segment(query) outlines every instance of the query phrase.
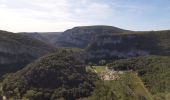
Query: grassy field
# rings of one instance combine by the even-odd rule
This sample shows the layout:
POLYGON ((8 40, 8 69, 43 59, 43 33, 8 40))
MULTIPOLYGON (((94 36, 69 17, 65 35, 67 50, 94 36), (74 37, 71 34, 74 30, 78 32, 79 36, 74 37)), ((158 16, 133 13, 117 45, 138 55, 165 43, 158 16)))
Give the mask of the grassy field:
POLYGON ((170 93, 167 93, 166 95, 166 99, 169 100, 170 100, 170 93))
POLYGON ((95 72, 96 71, 97 73, 100 73, 106 70, 106 66, 92 66, 94 69, 91 68, 90 66, 88 66, 86 67, 86 71, 92 71, 92 72, 95 72), (96 70, 94 71, 94 70, 96 70))
POLYGON ((138 74, 132 73, 131 72, 130 76, 134 81, 134 92, 139 95, 143 96, 148 100, 153 100, 152 96, 144 85, 142 81, 137 75, 138 74))
MULTIPOLYGON (((151 94, 145 86, 144 84, 138 75, 134 72, 125 72, 124 75, 121 76, 123 81, 123 84, 126 85, 130 84, 131 86, 129 87, 131 87, 134 94, 137 98, 141 98, 140 99, 136 99, 139 100, 154 100, 152 95, 151 94), (144 96, 144 99, 141 99, 143 98, 144 96)), ((120 85, 118 81, 103 81, 105 85, 104 86, 108 87, 106 86, 110 87, 110 90, 107 91, 116 91, 117 93, 118 94, 122 96, 123 97, 124 97, 124 93, 123 95, 122 92, 123 91, 127 91, 123 89, 125 88, 122 88, 123 86, 120 85), (121 92, 121 88, 122 90, 121 92)), ((98 72, 96 73, 99 74, 104 71, 106 71, 106 66, 92 66, 94 67, 87 66, 86 69, 88 71, 98 72)), ((167 98, 169 98, 169 95, 167 95, 167 98)), ((170 99, 166 99, 169 100, 170 100, 170 99)), ((98 86, 97 88, 99 88, 98 86)))
MULTIPOLYGON (((120 75, 121 79, 116 81, 116 80, 105 81, 101 80, 98 83, 97 81, 96 87, 92 96, 89 100, 108 100, 113 97, 114 97, 118 98, 114 100, 154 100, 152 96, 145 86, 144 85, 140 78, 139 78, 135 72, 125 72, 125 73, 120 75), (111 93, 115 93, 115 95, 111 96, 110 92, 111 93), (101 92, 100 94, 98 93, 101 92)), ((96 67, 96 69, 98 73, 106 70, 104 66, 98 66, 100 67, 96 67)))
POLYGON ((100 73, 104 71, 105 71, 106 67, 107 66, 94 66, 97 72, 100 73))

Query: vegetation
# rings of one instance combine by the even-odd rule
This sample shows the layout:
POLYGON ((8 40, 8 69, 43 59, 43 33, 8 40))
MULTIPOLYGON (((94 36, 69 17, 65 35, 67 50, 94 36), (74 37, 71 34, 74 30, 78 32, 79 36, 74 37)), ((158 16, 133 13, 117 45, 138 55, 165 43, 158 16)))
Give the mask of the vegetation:
POLYGON ((120 80, 114 81, 116 80, 110 81, 103 81, 101 80, 96 82, 96 86, 92 95, 90 98, 92 100, 153 100, 149 93, 145 88, 144 86, 143 88, 143 84, 135 74, 136 73, 126 73, 120 76, 121 77, 120 80))
POLYGON ((101 34, 95 37, 95 38, 89 45, 86 49, 86 50, 89 55, 87 62, 90 62, 97 63, 97 65, 102 58, 108 62, 112 62, 111 61, 120 59, 125 58, 140 56, 147 55, 155 55, 170 56, 170 31, 152 31, 150 32, 125 32, 122 34, 101 34))
POLYGON ((8 97, 11 98, 20 99, 27 98, 33 100, 55 100, 61 98, 68 100, 74 100, 77 98, 86 97, 90 95, 92 90, 94 86, 93 81, 96 79, 93 73, 87 73, 85 69, 85 66, 83 62, 83 59, 81 59, 81 54, 77 52, 73 52, 72 50, 63 50, 53 54, 49 55, 42 58, 28 65, 28 66, 14 74, 9 75, 3 82, 2 84, 3 90, 3 94, 8 97))
POLYGON ((100 60, 99 63, 101 65, 106 65, 106 60, 100 60))
POLYGON ((56 53, 47 55, 38 59, 36 58, 55 51, 57 49, 49 44, 38 40, 25 36, 27 35, 14 34, 10 32, 0 31, 0 96, 1 94, 0 100, 5 96, 9 99, 20 100, 77 100, 75 99, 83 100, 87 99, 88 100, 170 100, 170 31, 135 32, 121 29, 109 26, 88 26, 84 27, 78 27, 68 30, 57 36, 57 39, 54 44, 60 47, 56 53), (113 79, 109 78, 105 80, 105 78, 101 78, 102 74, 104 77, 106 73, 108 75, 113 75, 113 79), (107 65, 109 70, 105 70, 107 65), (77 47, 75 48, 69 48, 71 47, 77 47))
POLYGON ((112 63, 108 65, 110 69, 119 70, 131 70, 137 71, 137 72, 141 78, 145 85, 148 89, 155 97, 155 98, 155 100, 160 100, 156 98, 158 98, 164 97, 164 99, 160 99, 161 100, 169 100, 165 98, 169 96, 167 96, 170 92, 170 77, 169 79, 170 73, 170 57, 154 56, 146 56, 144 57, 140 57, 128 59, 119 60, 112 63))
POLYGON ((91 66, 93 67, 89 66, 86 66, 86 71, 89 72, 98 73, 98 74, 104 71, 105 71, 106 67, 107 66, 91 66))
POLYGON ((51 49, 55 49, 49 46, 51 45, 49 45, 41 41, 34 39, 28 37, 23 35, 17 34, 11 33, 13 32, 1 31, 0 29, 0 41, 2 42, 9 43, 10 41, 11 44, 15 43, 16 44, 20 44, 20 46, 24 45, 32 47, 38 47, 36 46, 40 47, 44 47, 45 50, 51 49))
POLYGON ((21 69, 28 64, 39 57, 51 52, 55 51, 55 47, 52 46, 40 41, 35 39, 29 38, 26 36, 21 35, 12 33, 11 32, 1 31, 0 32, 0 78, 5 74, 13 72, 15 72, 21 69))

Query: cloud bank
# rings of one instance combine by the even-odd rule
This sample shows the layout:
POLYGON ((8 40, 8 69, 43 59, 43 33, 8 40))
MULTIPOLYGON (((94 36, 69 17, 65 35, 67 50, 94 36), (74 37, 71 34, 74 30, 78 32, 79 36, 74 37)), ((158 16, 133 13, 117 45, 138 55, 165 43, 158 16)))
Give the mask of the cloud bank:
MULTIPOLYGON (((159 0, 154 0, 158 2, 152 5, 149 3, 143 2, 139 2, 139 0, 0 0, 0 29, 2 29, 16 32, 27 31, 42 31, 46 32, 55 31, 63 31, 66 29, 71 28, 75 26, 92 25, 103 24, 108 25, 112 25, 120 27, 133 29, 138 30, 147 29, 145 24, 150 28, 159 28, 159 24, 158 26, 150 27, 149 26, 153 22, 153 18, 157 19, 159 19, 155 17, 156 15, 155 11, 159 9, 157 7, 158 5, 156 4, 160 4, 159 0), (137 24, 140 22, 141 20, 141 24, 137 24)), ((161 23, 165 24, 170 21, 168 20, 170 19, 163 18, 167 20, 158 20, 157 23, 161 23)), ((166 8, 162 9, 163 13, 167 12, 165 11, 170 11, 169 5, 168 4, 166 8)), ((165 15, 168 16, 170 15, 165 15)))

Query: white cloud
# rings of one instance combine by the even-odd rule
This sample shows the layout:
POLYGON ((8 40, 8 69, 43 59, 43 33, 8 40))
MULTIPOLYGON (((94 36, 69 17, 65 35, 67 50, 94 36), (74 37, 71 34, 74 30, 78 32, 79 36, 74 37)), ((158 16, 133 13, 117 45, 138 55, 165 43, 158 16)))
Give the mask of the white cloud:
POLYGON ((143 5, 131 2, 132 3, 126 2, 124 1, 126 0, 0 0, 0 28, 4 30, 15 31, 13 32, 22 31, 63 31, 68 28, 81 25, 85 25, 106 24, 118 26, 126 26, 128 29, 129 23, 134 22, 140 19, 142 15, 143 17, 147 13, 151 13, 156 9, 152 6, 148 5, 143 5))
POLYGON ((4 26, 6 28, 3 28, 8 30, 15 31, 51 31, 62 31, 69 27, 71 27, 79 25, 88 25, 94 21, 97 19, 95 18, 101 19, 106 17, 110 12, 110 10, 109 5, 92 2, 89 0, 79 0, 81 1, 73 0, 23 0, 0 0, 0 15, 1 13, 0 20, 0 26, 4 26), (36 24, 39 23, 38 25, 36 24))
POLYGON ((111 11, 112 11, 109 5, 103 4, 94 3, 89 5, 85 8, 76 8, 75 10, 75 14, 76 16, 80 16, 84 18, 92 18, 96 19, 96 18, 100 19, 101 17, 101 19, 107 17, 109 14, 110 16, 111 11))

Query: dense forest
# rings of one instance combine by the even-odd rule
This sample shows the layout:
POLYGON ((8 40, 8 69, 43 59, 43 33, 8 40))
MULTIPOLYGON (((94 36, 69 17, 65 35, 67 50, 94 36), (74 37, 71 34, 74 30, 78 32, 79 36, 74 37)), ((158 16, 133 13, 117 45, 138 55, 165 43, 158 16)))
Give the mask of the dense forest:
POLYGON ((93 81, 94 81, 96 76, 94 74, 86 72, 84 62, 83 64, 83 59, 79 59, 81 58, 81 54, 73 52, 73 51, 62 50, 57 53, 47 56, 43 57, 29 65, 23 69, 14 74, 8 75, 6 79, 4 80, 2 84, 3 88, 3 93, 8 97, 18 99, 27 99, 25 98, 36 100, 54 100, 63 98, 67 100, 73 100, 77 98, 86 97, 90 95, 92 91, 94 86, 93 81))
POLYGON ((0 79, 4 74, 8 73, 15 72, 21 69, 36 59, 49 53, 56 51, 56 47, 54 47, 51 45, 41 41, 31 38, 28 37, 23 35, 16 34, 11 32, 3 31, 0 30, 0 79))

